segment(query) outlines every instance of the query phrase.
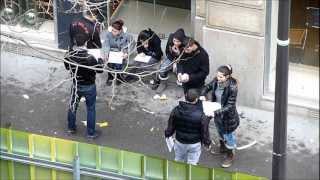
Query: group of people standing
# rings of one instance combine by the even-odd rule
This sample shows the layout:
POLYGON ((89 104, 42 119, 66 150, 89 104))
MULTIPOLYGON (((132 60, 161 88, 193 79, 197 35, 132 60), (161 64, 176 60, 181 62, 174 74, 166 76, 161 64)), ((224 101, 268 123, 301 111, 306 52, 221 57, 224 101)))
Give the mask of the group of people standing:
MULTIPOLYGON (((178 106, 173 109, 168 120, 168 126, 165 131, 165 137, 170 137, 175 135, 175 160, 186 162, 192 164, 197 164, 201 153, 201 147, 203 146, 214 154, 226 154, 225 158, 222 164, 223 167, 230 167, 234 159, 234 152, 236 145, 235 131, 239 124, 239 117, 236 109, 237 87, 238 89, 237 80, 232 77, 232 67, 229 65, 225 65, 218 68, 215 78, 205 86, 205 80, 209 73, 209 57, 207 53, 196 40, 190 37, 186 36, 183 29, 179 29, 175 32, 169 35, 165 50, 165 57, 161 47, 161 41, 157 34, 151 29, 147 29, 140 32, 137 39, 136 48, 137 53, 146 55, 151 57, 147 64, 152 65, 159 64, 156 75, 150 83, 152 87, 159 95, 166 89, 169 72, 174 71, 177 77, 177 84, 182 86, 185 94, 185 101, 181 101, 178 106), (208 116, 204 114, 201 100, 206 100, 209 91, 212 91, 211 96, 211 101, 220 103, 222 108, 214 112, 214 115, 208 116), (220 145, 218 150, 211 148, 211 142, 209 132, 209 122, 213 118, 220 137, 220 145)), ((94 11, 85 11, 84 16, 73 21, 70 26, 70 47, 65 60, 65 67, 72 74, 73 80, 70 102, 68 112, 68 132, 72 134, 76 133, 76 113, 79 102, 82 96, 86 99, 87 115, 87 137, 92 139, 99 136, 99 132, 95 130, 95 115, 96 90, 95 79, 96 73, 102 73, 104 67, 113 71, 108 73, 107 84, 110 85, 114 79, 119 84, 124 81, 124 77, 115 72, 121 72, 128 59, 130 44, 132 41, 132 36, 127 33, 122 20, 114 20, 106 33, 102 33, 100 25, 96 21, 94 11), (112 51, 123 52, 123 64, 108 63, 108 54, 112 51), (102 49, 103 57, 97 59, 88 53, 88 49, 102 49)))

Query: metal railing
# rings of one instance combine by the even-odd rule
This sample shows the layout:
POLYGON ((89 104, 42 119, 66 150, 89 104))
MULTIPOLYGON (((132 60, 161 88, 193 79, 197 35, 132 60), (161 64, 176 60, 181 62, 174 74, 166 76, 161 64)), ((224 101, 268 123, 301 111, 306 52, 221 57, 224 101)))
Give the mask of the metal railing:
POLYGON ((10 180, 21 179, 40 180, 44 179, 55 180, 67 180, 72 179, 76 180, 83 179, 106 179, 125 180, 129 179, 136 180, 154 179, 177 180, 249 180, 265 180, 266 178, 251 175, 237 172, 229 172, 222 169, 210 168, 191 165, 136 153, 90 144, 33 134, 4 128, 0 128, 0 136, 1 140, 0 153, 0 168, 1 170, 0 179, 10 180))

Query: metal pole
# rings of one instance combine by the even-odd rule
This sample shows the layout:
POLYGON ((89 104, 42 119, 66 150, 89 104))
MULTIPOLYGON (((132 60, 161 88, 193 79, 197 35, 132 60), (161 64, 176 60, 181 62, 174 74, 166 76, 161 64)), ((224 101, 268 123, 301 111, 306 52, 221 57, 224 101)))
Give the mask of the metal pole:
POLYGON ((74 160, 73 169, 73 180, 80 180, 80 163, 79 156, 75 156, 74 160))
POLYGON ((289 55, 288 51, 289 39, 288 39, 290 20, 290 14, 291 0, 279 0, 278 23, 277 53, 276 64, 276 81, 275 94, 274 117, 274 124, 273 147, 272 170, 272 180, 286 180, 286 157, 287 135, 287 116, 288 94, 288 55, 289 55))

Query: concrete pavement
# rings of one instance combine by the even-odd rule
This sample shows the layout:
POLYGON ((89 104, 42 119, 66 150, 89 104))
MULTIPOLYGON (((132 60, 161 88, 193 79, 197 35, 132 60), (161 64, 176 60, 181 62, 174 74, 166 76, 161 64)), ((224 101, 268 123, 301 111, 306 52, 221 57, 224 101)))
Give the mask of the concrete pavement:
MULTIPOLYGON (((1 52, 1 126, 10 126, 14 129, 85 142, 98 144, 166 158, 173 159, 174 154, 167 151, 163 136, 169 114, 172 108, 181 100, 182 90, 176 87, 174 78, 170 79, 169 87, 166 93, 168 100, 153 100, 154 91, 151 90, 140 84, 135 83, 117 86, 115 90, 116 94, 112 103, 112 107, 108 106, 112 93, 112 88, 105 85, 106 74, 98 75, 97 80, 98 93, 97 106, 97 122, 109 121, 109 126, 104 128, 97 128, 102 132, 102 136, 92 141, 85 139, 85 128, 80 121, 86 120, 85 106, 82 102, 78 111, 77 122, 79 130, 75 136, 68 136, 66 132, 66 112, 70 88, 70 81, 60 84, 64 79, 68 78, 68 74, 65 70, 62 63, 56 62, 4 52, 1 52)), ((243 113, 237 134, 239 145, 246 144, 255 140, 259 143, 247 149, 236 151, 236 162, 227 170, 245 172, 262 176, 271 177, 273 129, 273 112, 239 106, 238 111, 243 113)), ((288 179, 319 179, 319 120, 288 115, 288 148, 287 153, 288 179)), ((219 167, 222 158, 203 151, 201 157, 200 164, 210 167, 219 167)))

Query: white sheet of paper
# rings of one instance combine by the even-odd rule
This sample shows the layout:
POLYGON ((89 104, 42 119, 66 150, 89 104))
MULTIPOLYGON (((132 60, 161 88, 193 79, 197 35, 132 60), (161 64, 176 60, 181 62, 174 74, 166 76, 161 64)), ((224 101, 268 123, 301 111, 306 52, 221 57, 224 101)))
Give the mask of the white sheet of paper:
POLYGON ((168 138, 166 138, 166 142, 169 152, 171 152, 173 148, 174 144, 174 138, 173 140, 172 136, 168 138))
POLYGON ((139 62, 148 63, 150 61, 151 57, 152 56, 142 55, 138 54, 135 58, 134 60, 139 62))
POLYGON ((101 51, 101 49, 88 49, 88 54, 89 54, 93 55, 98 61, 98 58, 102 58, 101 51))
POLYGON ((214 111, 219 110, 217 109, 221 109, 221 104, 216 102, 206 101, 202 101, 203 109, 204 114, 207 116, 214 116, 214 111))
POLYGON ((122 64, 123 62, 123 53, 121 52, 117 52, 111 51, 109 52, 108 63, 122 64))

